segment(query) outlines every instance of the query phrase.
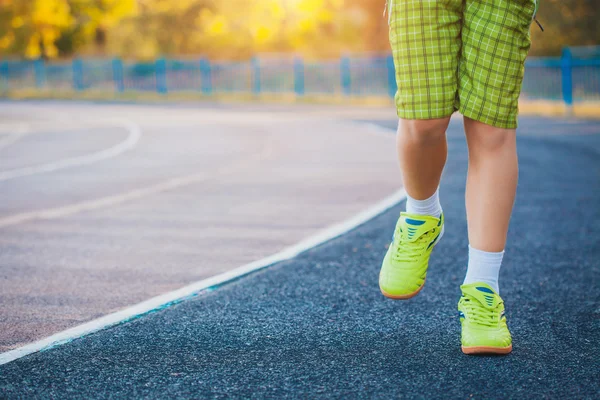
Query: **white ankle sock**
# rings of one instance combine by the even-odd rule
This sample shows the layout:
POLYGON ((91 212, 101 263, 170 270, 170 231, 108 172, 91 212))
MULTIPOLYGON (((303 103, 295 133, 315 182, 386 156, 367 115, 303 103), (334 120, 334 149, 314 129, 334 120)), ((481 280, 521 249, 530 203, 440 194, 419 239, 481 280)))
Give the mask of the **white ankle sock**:
POLYGON ((467 284, 477 282, 483 282, 489 285, 499 294, 498 281, 499 273, 504 253, 504 251, 498 252, 487 252, 475 249, 469 245, 469 255, 467 272, 463 284, 467 284))
POLYGON ((441 216, 442 210, 441 205, 439 199, 439 187, 435 192, 430 198, 423 200, 418 200, 413 198, 407 194, 406 208, 406 212, 412 214, 433 216, 437 218, 441 216))

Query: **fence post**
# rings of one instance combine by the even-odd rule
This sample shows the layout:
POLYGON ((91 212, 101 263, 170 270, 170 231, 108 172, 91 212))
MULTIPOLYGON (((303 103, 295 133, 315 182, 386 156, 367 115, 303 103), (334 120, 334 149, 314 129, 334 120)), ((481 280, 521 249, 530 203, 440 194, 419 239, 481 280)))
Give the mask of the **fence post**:
POLYGON ((164 58, 156 59, 155 65, 156 83, 156 89, 158 93, 165 94, 167 93, 167 88, 166 65, 166 61, 164 58))
POLYGON ((72 82, 74 90, 79 91, 83 90, 83 63, 81 59, 74 59, 72 62, 72 76, 73 82, 72 82))
POLYGON ((351 80, 350 61, 350 57, 345 56, 340 59, 340 72, 342 91, 344 95, 351 95, 351 80))
POLYGON ((205 58, 200 60, 201 85, 201 90, 203 94, 208 95, 212 94, 212 78, 211 65, 209 60, 205 58))
POLYGON ((40 58, 34 61, 34 71, 35 75, 36 87, 39 89, 44 87, 45 85, 45 65, 44 60, 40 58))
POLYGON ((124 90, 124 86, 123 65, 122 60, 118 58, 114 58, 112 61, 112 70, 113 80, 115 87, 115 91, 121 94, 124 90))
POLYGON ((394 98, 397 91, 397 85, 395 73, 395 69, 393 55, 388 55, 386 59, 387 70, 388 82, 388 92, 390 97, 394 98))
POLYGON ((294 61, 294 91, 297 96, 303 96, 305 93, 305 79, 304 62, 301 57, 297 57, 294 61))
POLYGON ((572 56, 570 48, 563 48, 562 52, 561 63, 562 87, 563 100, 565 104, 567 114, 571 116, 573 109, 573 93, 572 70, 572 56))
POLYGON ((260 62, 258 57, 254 57, 252 60, 252 78, 253 86, 252 91, 255 95, 259 95, 261 91, 261 79, 260 62))
POLYGON ((0 79, 2 83, 2 89, 7 90, 9 89, 9 65, 8 61, 3 61, 0 65, 0 79))

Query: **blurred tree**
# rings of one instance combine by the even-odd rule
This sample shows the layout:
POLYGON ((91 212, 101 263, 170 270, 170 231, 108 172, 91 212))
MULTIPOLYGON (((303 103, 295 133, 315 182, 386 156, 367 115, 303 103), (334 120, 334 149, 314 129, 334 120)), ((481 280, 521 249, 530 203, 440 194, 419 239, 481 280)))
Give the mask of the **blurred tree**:
MULTIPOLYGON (((83 55, 118 55, 131 58, 151 59, 161 55, 204 55, 214 58, 240 59, 249 57, 257 52, 298 53, 308 57, 335 57, 348 52, 389 52, 387 17, 382 16, 386 0, 41 0, 0 0, 0 52, 29 58, 67 56, 77 53, 83 55)), ((532 55, 557 55, 563 46, 600 44, 599 0, 542 0, 538 17, 547 30, 543 34, 536 26, 532 27, 532 55)))
POLYGON ((199 30, 196 20, 203 10, 214 8, 212 3, 218 0, 138 0, 138 6, 136 15, 125 20, 117 26, 108 38, 109 47, 112 53, 127 57, 133 57, 146 59, 153 58, 161 54, 188 54, 198 50, 194 46, 194 39, 198 34, 199 30))
POLYGON ((112 27, 124 17, 135 12, 136 0, 0 0, 0 50, 9 53, 17 53, 29 58, 37 58, 41 56, 51 58, 56 57, 60 54, 67 55, 83 47, 88 43, 95 43, 102 49, 107 29, 112 27))
POLYGON ((67 0, 1 0, 0 5, 0 51, 12 53, 18 52, 29 58, 36 58, 42 56, 55 57, 59 54, 55 43, 63 31, 72 25, 73 19, 70 13, 70 8, 67 0))
POLYGON ((65 47, 60 49, 66 54, 76 49, 85 49, 86 44, 92 44, 92 53, 98 53, 103 54, 105 51, 108 32, 125 18, 136 14, 137 10, 137 4, 136 0, 68 0, 73 18, 74 22, 68 30, 63 31, 63 37, 70 38, 70 48, 65 47))

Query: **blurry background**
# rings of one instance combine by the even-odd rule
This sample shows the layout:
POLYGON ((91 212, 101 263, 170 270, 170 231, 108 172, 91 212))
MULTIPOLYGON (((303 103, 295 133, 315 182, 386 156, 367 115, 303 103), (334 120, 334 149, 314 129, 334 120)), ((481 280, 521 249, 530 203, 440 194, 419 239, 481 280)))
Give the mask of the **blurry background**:
MULTIPOLYGON (((161 56, 203 55, 212 59, 245 59, 259 53, 292 52, 309 58, 338 57, 345 53, 388 52, 387 19, 382 16, 386 0, 110 0, 0 0, 0 50, 3 54, 31 59, 43 58, 118 56, 130 59, 149 60, 161 56)), ((531 55, 559 55, 564 46, 593 45, 600 41, 597 0, 542 0, 538 17, 546 29, 544 34, 534 25, 531 55)))
MULTIPOLYGON (((276 95, 307 101, 339 99, 390 105, 396 90, 394 65, 390 54, 385 0, 29 0, 0 0, 0 95, 16 98, 40 97, 121 98, 145 99, 170 94, 172 98, 228 96, 234 98, 276 95)), ((534 23, 531 29, 533 43, 527 65, 521 100, 521 110, 549 114, 568 113, 589 116, 600 116, 600 32, 598 0, 541 0, 537 18, 545 28, 545 33, 534 23)))

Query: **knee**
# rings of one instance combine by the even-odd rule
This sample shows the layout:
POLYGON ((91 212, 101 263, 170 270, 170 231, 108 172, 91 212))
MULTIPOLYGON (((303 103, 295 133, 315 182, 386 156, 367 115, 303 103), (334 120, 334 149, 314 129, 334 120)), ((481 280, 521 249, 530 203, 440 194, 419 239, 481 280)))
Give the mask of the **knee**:
POLYGON ((477 129, 467 132, 470 151, 478 153, 492 153, 509 150, 516 147, 516 133, 514 129, 506 129, 489 126, 486 126, 481 129, 477 129))
POLYGON ((449 118, 443 118, 441 119, 419 120, 400 120, 398 128, 398 138, 410 142, 420 145, 436 144, 445 139, 446 131, 449 122, 449 118))

